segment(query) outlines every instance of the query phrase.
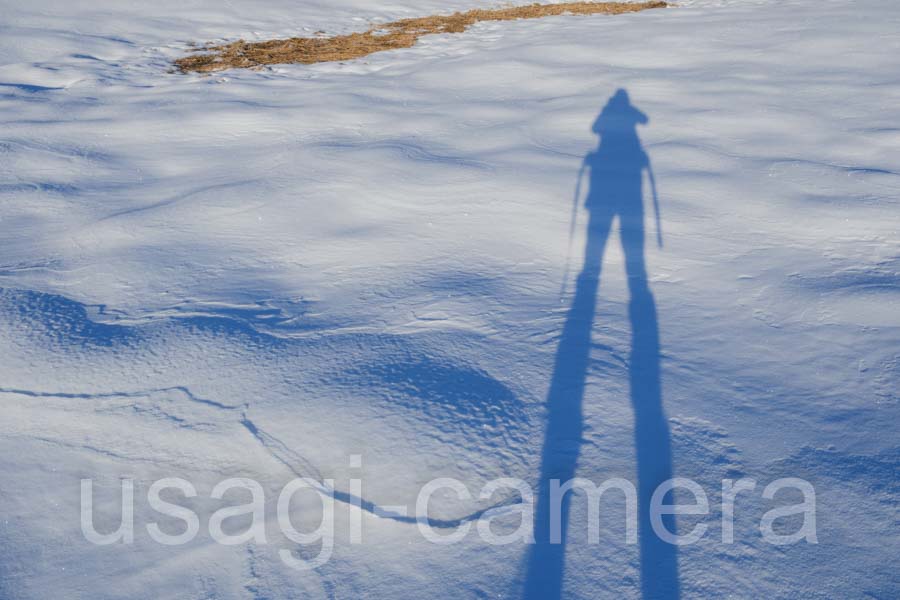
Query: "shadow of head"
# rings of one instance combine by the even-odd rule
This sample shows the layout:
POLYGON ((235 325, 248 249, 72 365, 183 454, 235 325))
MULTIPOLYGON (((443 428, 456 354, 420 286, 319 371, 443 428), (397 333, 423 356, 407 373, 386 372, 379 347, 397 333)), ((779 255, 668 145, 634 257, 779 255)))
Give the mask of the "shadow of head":
POLYGON ((647 124, 649 120, 645 114, 632 105, 627 91, 620 88, 610 98, 593 124, 592 131, 603 138, 612 135, 626 135, 631 134, 636 136, 636 125, 641 124, 647 124))

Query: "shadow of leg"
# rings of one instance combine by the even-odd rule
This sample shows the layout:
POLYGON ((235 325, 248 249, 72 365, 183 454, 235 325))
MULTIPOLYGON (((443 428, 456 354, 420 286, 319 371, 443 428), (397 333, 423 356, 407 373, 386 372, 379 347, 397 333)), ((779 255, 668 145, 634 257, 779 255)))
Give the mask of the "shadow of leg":
MULTIPOLYGON (((640 552, 642 595, 644 600, 676 600, 679 596, 677 557, 677 547, 661 540, 653 531, 650 520, 650 504, 654 490, 663 482, 673 477, 669 429, 662 405, 659 358, 660 350, 655 301, 645 282, 636 282, 632 289, 629 310, 632 332, 632 346, 629 369, 630 387, 635 420, 635 443, 637 456, 640 552)), ((674 515, 663 515, 663 524, 671 532, 675 532, 674 515)))
POLYGON ((556 354, 553 374, 547 399, 548 421, 542 453, 540 477, 535 514, 535 543, 530 552, 527 568, 524 597, 530 600, 553 600, 561 597, 570 494, 566 494, 558 507, 552 506, 550 498, 550 481, 556 479, 563 483, 574 477, 582 439, 583 426, 582 405, 590 357, 591 338, 603 251, 610 228, 611 215, 593 216, 589 225, 584 266, 576 281, 575 295, 567 316, 556 354), (554 533, 551 529, 551 517, 558 511, 560 528, 554 533))

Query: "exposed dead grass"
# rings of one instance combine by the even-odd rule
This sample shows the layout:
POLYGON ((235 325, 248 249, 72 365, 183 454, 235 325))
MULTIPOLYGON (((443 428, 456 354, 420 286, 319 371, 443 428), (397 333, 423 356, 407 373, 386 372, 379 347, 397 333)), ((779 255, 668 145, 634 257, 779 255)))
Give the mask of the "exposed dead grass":
POLYGON ((223 45, 204 47, 203 52, 176 60, 175 64, 181 71, 208 72, 233 68, 248 68, 274 64, 297 63, 308 64, 322 62, 350 60, 381 51, 412 47, 422 35, 441 33, 460 33, 478 21, 499 21, 536 18, 566 14, 620 14, 668 6, 665 1, 648 1, 637 3, 615 2, 571 2, 556 4, 539 4, 490 10, 479 9, 447 15, 405 19, 373 27, 366 32, 323 38, 295 38, 257 42, 239 41, 223 45))

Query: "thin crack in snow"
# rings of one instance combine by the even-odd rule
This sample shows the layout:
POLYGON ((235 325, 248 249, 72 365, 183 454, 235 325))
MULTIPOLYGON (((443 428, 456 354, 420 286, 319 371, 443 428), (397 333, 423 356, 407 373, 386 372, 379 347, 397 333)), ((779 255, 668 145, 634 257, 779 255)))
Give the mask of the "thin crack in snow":
POLYGON ((366 499, 327 485, 318 470, 306 459, 292 450, 277 438, 263 431, 244 414, 241 423, 273 457, 285 466, 298 477, 305 478, 314 483, 316 491, 323 495, 331 497, 338 501, 368 512, 377 517, 403 523, 423 523, 437 529, 451 529, 472 521, 476 521, 489 512, 493 517, 511 512, 512 508, 522 503, 521 498, 513 497, 455 519, 437 519, 422 515, 408 515, 392 509, 397 507, 386 508, 366 499), (297 461, 304 464, 310 472, 305 473, 294 466, 297 461))

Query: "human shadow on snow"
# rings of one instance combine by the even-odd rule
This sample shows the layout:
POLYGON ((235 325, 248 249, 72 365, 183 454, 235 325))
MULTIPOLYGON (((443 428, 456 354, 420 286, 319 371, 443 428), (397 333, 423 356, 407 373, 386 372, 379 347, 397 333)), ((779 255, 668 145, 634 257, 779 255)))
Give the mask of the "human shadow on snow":
MULTIPOLYGON (((574 478, 582 441, 586 381, 590 363, 591 338, 604 252, 613 222, 618 222, 630 295, 629 314, 631 333, 631 351, 628 365, 631 403, 633 407, 638 499, 638 532, 642 599, 676 600, 680 596, 676 547, 660 539, 651 529, 649 508, 653 492, 659 484, 672 477, 670 434, 662 403, 660 372, 660 346, 656 306, 648 281, 644 255, 645 232, 643 198, 643 172, 647 171, 655 206, 656 196, 655 184, 648 156, 643 149, 635 127, 649 122, 647 116, 631 104, 627 91, 620 89, 611 97, 593 125, 593 132, 600 136, 599 147, 586 156, 581 171, 589 170, 590 185, 585 204, 589 217, 583 266, 575 282, 575 290, 556 353, 553 374, 547 397, 547 421, 542 455, 534 528, 535 543, 527 556, 524 597, 528 600, 550 600, 562 597, 566 541, 571 491, 564 496, 558 510, 550 504, 550 480, 565 482, 574 478), (551 540, 551 514, 557 510, 560 517, 559 540, 551 540)), ((662 522, 670 532, 675 532, 674 516, 665 514, 662 522)), ((657 240, 662 245, 657 209, 657 240)))

